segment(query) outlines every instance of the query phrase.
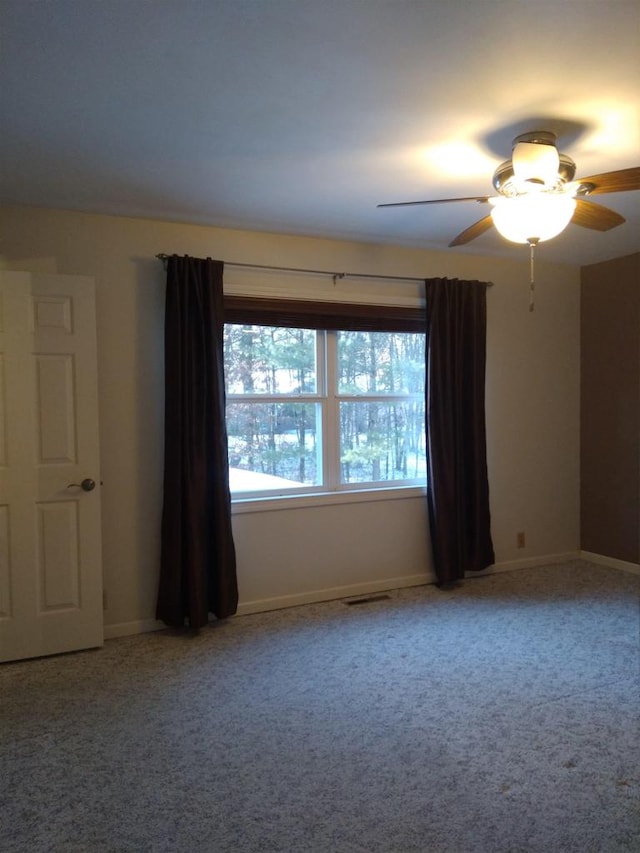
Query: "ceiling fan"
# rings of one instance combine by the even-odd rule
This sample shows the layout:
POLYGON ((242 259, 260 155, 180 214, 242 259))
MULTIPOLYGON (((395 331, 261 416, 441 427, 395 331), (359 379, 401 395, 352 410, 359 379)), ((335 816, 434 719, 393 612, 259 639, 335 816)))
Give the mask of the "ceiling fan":
POLYGON ((450 247, 463 245, 482 235, 493 226, 509 241, 533 245, 558 235, 570 222, 592 230, 606 231, 623 223, 625 219, 615 211, 586 199, 591 195, 636 190, 640 189, 640 166, 603 173, 575 180, 576 164, 568 155, 557 152, 556 135, 548 131, 534 131, 519 135, 513 141, 511 158, 498 166, 493 175, 493 185, 498 195, 493 196, 475 196, 379 204, 378 207, 396 207, 470 201, 493 206, 491 212, 460 233, 449 243, 450 247))

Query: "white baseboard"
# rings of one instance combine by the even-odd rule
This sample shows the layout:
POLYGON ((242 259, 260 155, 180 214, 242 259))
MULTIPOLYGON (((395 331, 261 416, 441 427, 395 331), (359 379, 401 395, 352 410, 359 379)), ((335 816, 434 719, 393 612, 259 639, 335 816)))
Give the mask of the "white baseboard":
MULTIPOLYGON (((258 599, 239 603, 237 614, 238 616, 346 598, 435 583, 435 578, 431 572, 407 576, 391 578, 262 599, 258 599)), ((580 558, 604 565, 640 574, 640 566, 611 558, 582 551, 572 551, 496 563, 481 572, 468 573, 468 577, 485 575, 572 561, 580 558)), ((160 630, 166 627, 163 622, 153 619, 148 619, 104 626, 104 640, 160 630)))
POLYGON ((581 558, 581 552, 576 551, 545 555, 508 561, 498 562, 479 572, 468 572, 466 577, 472 577, 505 572, 547 565, 564 563, 581 558))
POLYGON ((148 619, 144 620, 140 620, 124 623, 120 623, 104 626, 104 639, 107 640, 144 633, 156 631, 167 627, 163 622, 153 619, 148 619))
MULTIPOLYGON (((359 595, 367 595, 401 588, 431 584, 437 582, 432 572, 422 574, 327 589, 241 603, 238 608, 238 615, 261 612, 288 607, 333 600, 359 595)), ((572 561, 580 558, 581 552, 571 551, 497 563, 480 572, 469 572, 466 577, 471 577, 572 561)))
POLYGON ((580 558, 594 563, 638 575, 640 575, 640 564, 625 561, 615 558, 586 551, 580 551, 580 558))
MULTIPOLYGON (((237 616, 326 601, 360 595, 364 595, 406 587, 425 585, 434 582, 434 578, 426 574, 416 575, 350 585, 239 603, 237 616)), ((162 621, 148 619, 104 626, 104 639, 107 640, 160 630, 167 627, 162 621)))
POLYGON ((361 583, 307 592, 239 603, 237 615, 244 615, 302 605, 382 592, 401 588, 426 585, 434 582, 433 576, 427 573, 415 575, 361 583))

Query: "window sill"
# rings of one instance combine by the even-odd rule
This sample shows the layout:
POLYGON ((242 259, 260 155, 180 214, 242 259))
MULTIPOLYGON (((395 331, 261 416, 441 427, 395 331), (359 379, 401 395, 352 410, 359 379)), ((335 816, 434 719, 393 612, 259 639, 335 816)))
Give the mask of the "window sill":
POLYGON ((418 498, 426 496, 426 486, 418 486, 413 485, 390 488, 366 489, 335 492, 321 492, 304 495, 286 495, 244 498, 232 498, 232 515, 261 512, 308 508, 316 506, 324 506, 397 500, 418 498))

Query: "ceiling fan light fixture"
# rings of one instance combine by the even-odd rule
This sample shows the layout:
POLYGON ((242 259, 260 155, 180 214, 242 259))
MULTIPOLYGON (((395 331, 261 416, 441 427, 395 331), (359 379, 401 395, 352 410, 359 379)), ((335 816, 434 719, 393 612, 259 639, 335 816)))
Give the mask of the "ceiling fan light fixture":
POLYGON ((583 199, 590 194, 640 191, 640 166, 631 167, 575 179, 576 165, 572 158, 557 151, 555 132, 538 130, 521 134, 512 141, 512 158, 501 163, 494 171, 492 181, 498 196, 481 195, 452 198, 441 198, 381 204, 377 207, 404 207, 410 205, 428 205, 452 202, 465 202, 490 203, 493 207, 492 211, 462 231, 449 243, 449 247, 458 247, 476 239, 493 227, 506 239, 512 242, 530 245, 533 264, 533 247, 560 234, 569 223, 596 231, 607 231, 625 222, 624 217, 607 207, 583 199))
POLYGON ((490 199, 493 207, 491 214, 494 226, 503 237, 511 242, 520 243, 542 242, 551 239, 561 233, 569 223, 575 210, 576 200, 569 194, 548 193, 540 192, 513 197, 498 197, 490 199))

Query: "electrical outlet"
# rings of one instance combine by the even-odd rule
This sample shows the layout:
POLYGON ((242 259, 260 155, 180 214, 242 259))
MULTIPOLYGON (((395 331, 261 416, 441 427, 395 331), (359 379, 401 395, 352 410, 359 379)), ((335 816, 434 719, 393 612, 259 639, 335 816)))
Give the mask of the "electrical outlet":
POLYGON ((519 549, 525 548, 525 533, 523 532, 518 532, 516 537, 517 547, 519 549))

